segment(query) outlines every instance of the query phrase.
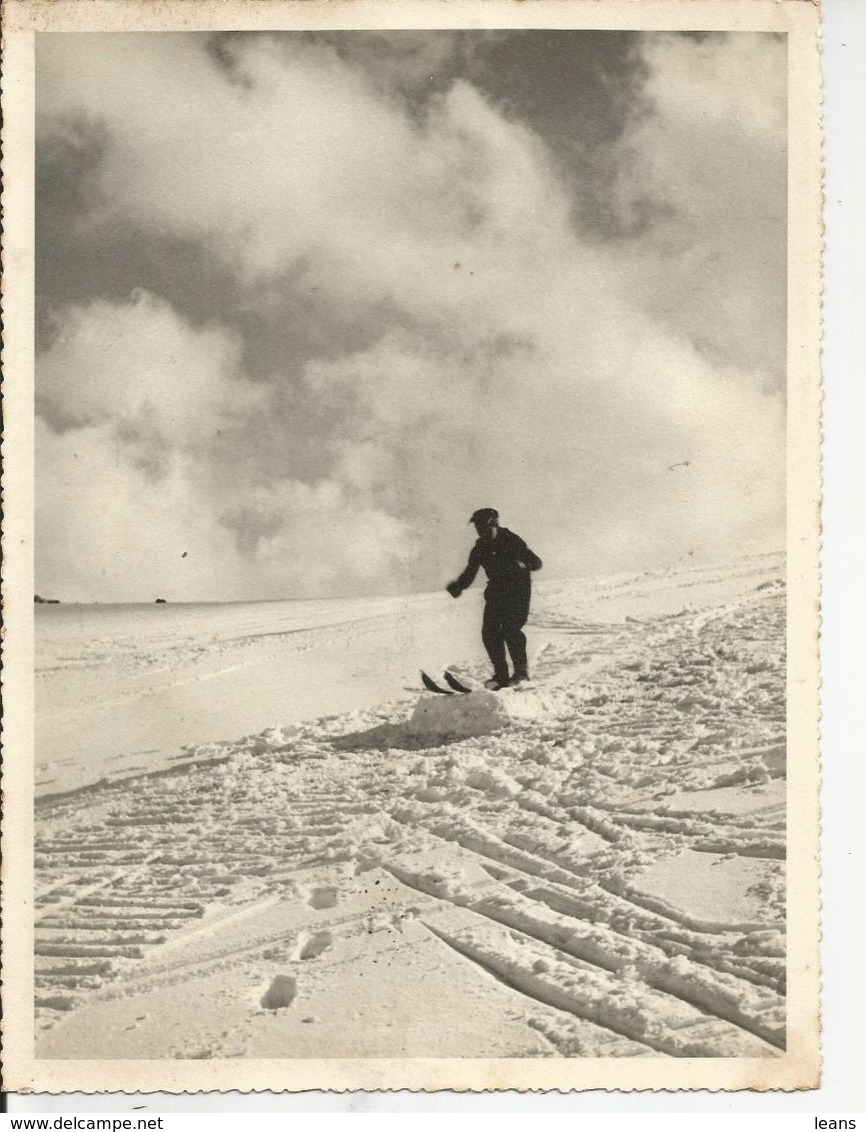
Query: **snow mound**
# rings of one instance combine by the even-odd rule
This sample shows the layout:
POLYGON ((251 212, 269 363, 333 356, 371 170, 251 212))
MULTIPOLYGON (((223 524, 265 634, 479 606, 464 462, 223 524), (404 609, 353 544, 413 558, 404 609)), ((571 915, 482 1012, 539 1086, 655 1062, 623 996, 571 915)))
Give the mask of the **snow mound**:
POLYGON ((538 717, 541 713, 541 704, 535 696, 524 691, 517 695, 497 693, 486 690, 477 690, 470 693, 449 696, 427 695, 421 697, 415 707, 409 723, 410 732, 420 737, 456 739, 479 737, 501 730, 514 722, 538 717))

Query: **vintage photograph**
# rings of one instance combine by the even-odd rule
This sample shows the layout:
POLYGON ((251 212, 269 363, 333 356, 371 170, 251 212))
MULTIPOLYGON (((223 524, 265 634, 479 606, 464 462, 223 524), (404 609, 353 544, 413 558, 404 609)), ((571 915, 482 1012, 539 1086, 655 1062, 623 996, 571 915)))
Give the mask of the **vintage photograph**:
MULTIPOLYGON (((231 1088, 248 1062, 304 1063, 492 1061, 559 1074, 601 1058, 663 1084, 674 1060, 758 1065, 755 1087, 774 1087, 773 1063, 818 1041, 789 1022, 791 643, 812 656, 815 621, 792 622, 791 517, 791 62, 789 32, 768 28, 474 27, 37 30, 33 36, 34 148, 33 827, 33 1057, 37 1063, 162 1062, 168 1088, 187 1063, 212 1062, 231 1088)), ((807 815, 815 750, 808 727, 798 748, 807 815)), ((807 723, 818 713, 808 679, 797 692, 807 723)))

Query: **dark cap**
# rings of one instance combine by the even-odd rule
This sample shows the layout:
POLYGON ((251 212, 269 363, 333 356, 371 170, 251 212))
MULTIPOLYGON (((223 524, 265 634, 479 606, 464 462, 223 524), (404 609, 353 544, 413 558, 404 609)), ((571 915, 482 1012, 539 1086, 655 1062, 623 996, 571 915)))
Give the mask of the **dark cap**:
POLYGON ((475 511, 468 522, 473 523, 481 523, 487 525, 491 524, 498 520, 499 516, 497 511, 492 508, 483 508, 475 511))

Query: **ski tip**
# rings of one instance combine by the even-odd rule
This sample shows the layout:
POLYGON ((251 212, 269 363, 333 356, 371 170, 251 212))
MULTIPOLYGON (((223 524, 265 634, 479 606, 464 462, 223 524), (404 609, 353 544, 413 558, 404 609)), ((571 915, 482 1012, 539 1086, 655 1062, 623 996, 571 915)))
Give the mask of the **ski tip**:
POLYGON ((425 687, 430 691, 435 693, 449 695, 453 694, 449 689, 443 688, 434 681, 422 670, 421 673, 421 679, 425 687))
POLYGON ((465 695, 471 693, 472 689, 461 681, 459 678, 446 669, 444 676, 446 683, 454 690, 465 695))

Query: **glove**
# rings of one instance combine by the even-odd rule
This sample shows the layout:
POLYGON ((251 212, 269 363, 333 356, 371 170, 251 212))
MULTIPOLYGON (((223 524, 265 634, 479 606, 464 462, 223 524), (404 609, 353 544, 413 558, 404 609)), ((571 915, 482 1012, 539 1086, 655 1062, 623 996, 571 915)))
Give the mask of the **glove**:
POLYGON ((454 598, 458 598, 462 592, 457 582, 456 581, 448 584, 446 587, 447 592, 454 598))

